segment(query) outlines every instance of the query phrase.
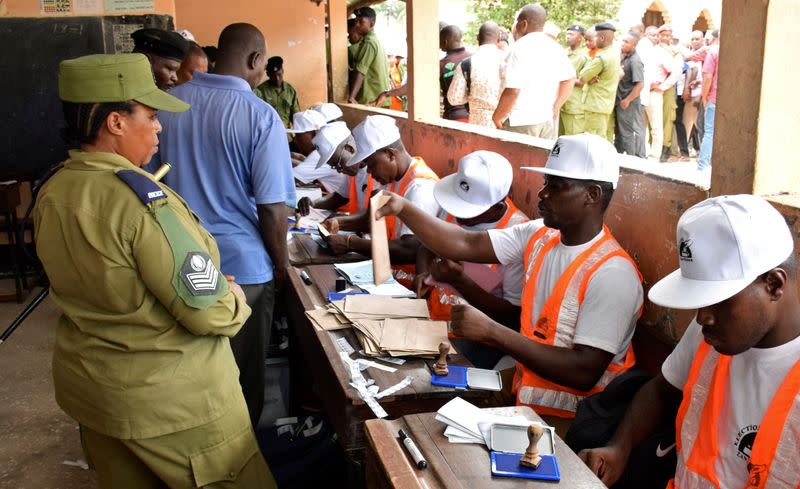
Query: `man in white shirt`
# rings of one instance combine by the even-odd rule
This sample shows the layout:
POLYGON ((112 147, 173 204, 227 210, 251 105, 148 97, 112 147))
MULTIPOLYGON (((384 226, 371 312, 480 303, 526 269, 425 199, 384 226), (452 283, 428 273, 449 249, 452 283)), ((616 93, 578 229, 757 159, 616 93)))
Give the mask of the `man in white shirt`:
POLYGON ((292 171, 295 179, 301 183, 308 184, 316 180, 320 182, 327 192, 331 192, 340 187, 345 177, 326 165, 319 165, 319 154, 314 148, 313 139, 321 128, 327 123, 324 115, 316 110, 310 109, 294 114, 292 128, 285 131, 294 136, 293 140, 290 144, 293 167, 292 171))
POLYGON ((703 488, 795 488, 800 486, 800 425, 800 317, 793 236, 781 214, 764 199, 751 195, 713 197, 690 208, 680 219, 677 226, 677 245, 680 268, 654 285, 648 296, 654 303, 671 308, 697 310, 697 314, 659 374, 638 392, 624 419, 607 446, 581 452, 584 462, 610 486, 618 479, 626 464, 631 450, 658 427, 676 417, 678 462, 674 481, 668 487, 684 489, 703 488))
MULTIPOLYGON (((421 157, 412 157, 407 151, 400 137, 400 133, 393 118, 382 115, 367 116, 353 131, 357 152, 348 162, 349 167, 363 162, 367 172, 375 181, 389 191, 399 193, 432 216, 438 216, 440 208, 433 195, 433 188, 439 178, 425 163, 421 157)), ((361 231, 369 231, 369 214, 367 206, 354 215, 329 219, 324 223, 332 234, 329 238, 330 250, 336 254, 353 251, 369 256, 371 252, 371 243, 369 239, 351 235, 338 235, 338 230, 361 231)), ((387 221, 387 236, 389 240, 389 251, 393 264, 415 264, 419 243, 413 237, 414 232, 401 220, 392 218, 387 221)), ((410 267, 405 270, 410 273, 414 267, 410 267)))
POLYGON ((508 328, 471 306, 456 305, 451 312, 453 332, 464 338, 490 345, 513 357, 517 362, 516 386, 517 404, 533 406, 550 423, 565 431, 580 399, 590 392, 598 392, 614 377, 634 364, 630 343, 643 300, 640 278, 634 263, 613 238, 602 222, 619 177, 618 154, 609 142, 597 135, 583 134, 558 138, 544 168, 522 168, 545 174, 545 183, 539 192, 540 219, 504 229, 470 231, 430 217, 403 199, 393 196, 377 215, 396 215, 415 231, 417 237, 425 246, 443 257, 477 263, 500 263, 507 267, 522 263, 525 270, 521 302, 520 333, 508 328), (577 292, 586 286, 583 296, 577 292))
POLYGON ((500 38, 500 28, 494 21, 488 21, 481 26, 478 35, 479 48, 472 56, 461 62, 457 68, 451 84, 446 95, 451 105, 469 104, 469 123, 495 128, 492 117, 498 103, 504 84, 505 70, 505 54, 497 45, 500 38))
POLYGON ((542 32, 546 18, 546 11, 540 4, 527 4, 518 13, 514 33, 516 41, 512 47, 506 66, 506 84, 492 118, 495 127, 542 138, 550 138, 554 137, 553 121, 557 116, 561 107, 570 95, 575 81, 575 70, 564 49, 555 41, 542 32))

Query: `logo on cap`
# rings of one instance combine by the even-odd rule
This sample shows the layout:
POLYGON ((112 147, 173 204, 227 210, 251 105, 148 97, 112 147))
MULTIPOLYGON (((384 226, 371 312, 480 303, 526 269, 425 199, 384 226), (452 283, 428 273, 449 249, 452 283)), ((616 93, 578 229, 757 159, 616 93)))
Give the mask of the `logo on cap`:
POLYGON ((681 239, 679 246, 679 255, 681 260, 688 261, 693 261, 693 255, 691 249, 692 240, 688 239, 681 239))
POLYGON ((561 146, 559 142, 556 142, 556 143, 552 149, 550 155, 551 157, 555 157, 559 155, 560 153, 561 146))
POLYGON ((465 192, 469 192, 470 188, 470 185, 465 181, 461 181, 459 185, 461 189, 465 192))

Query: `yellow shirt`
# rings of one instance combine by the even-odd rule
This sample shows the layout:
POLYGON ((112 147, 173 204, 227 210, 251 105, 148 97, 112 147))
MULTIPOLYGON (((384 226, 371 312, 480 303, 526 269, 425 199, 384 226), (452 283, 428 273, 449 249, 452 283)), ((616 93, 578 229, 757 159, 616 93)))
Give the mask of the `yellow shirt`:
POLYGON ((219 271, 219 253, 214 239, 204 230, 184 201, 167 186, 155 183, 150 175, 117 154, 73 151, 62 169, 46 182, 39 193, 34 214, 37 251, 51 282, 51 298, 64 310, 57 327, 53 367, 56 400, 68 415, 97 432, 121 439, 148 438, 191 428, 215 420, 226 412, 235 397, 242 395, 228 337, 235 335, 251 312, 247 305, 232 293, 219 271), (203 261, 213 284, 193 297, 181 280, 187 267, 202 261, 194 255, 209 257, 213 265, 203 261), (149 196, 162 195, 156 200, 145 205, 138 194, 115 173, 123 169, 145 185, 158 186, 149 196), (185 263, 175 251, 189 247, 196 251, 185 253, 185 263), (171 219, 158 221, 157 212, 165 210, 171 219))

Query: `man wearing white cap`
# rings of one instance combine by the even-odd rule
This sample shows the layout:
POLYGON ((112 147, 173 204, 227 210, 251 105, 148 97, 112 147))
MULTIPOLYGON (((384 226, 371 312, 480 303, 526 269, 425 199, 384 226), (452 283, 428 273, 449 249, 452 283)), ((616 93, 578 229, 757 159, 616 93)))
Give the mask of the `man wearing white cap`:
POLYGON ((466 230, 428 217, 406 201, 395 196, 378 212, 378 216, 396 215, 415 231, 420 242, 433 251, 450 259, 482 263, 501 263, 507 267, 522 264, 524 271, 519 333, 497 322, 471 306, 455 305, 451 311, 453 331, 459 336, 490 345, 513 357, 518 362, 514 386, 518 405, 530 405, 550 423, 563 431, 574 416, 577 403, 588 394, 601 391, 611 380, 635 364, 630 342, 643 301, 640 277, 634 263, 602 223, 619 177, 618 157, 611 143, 596 135, 563 136, 557 140, 544 168, 522 168, 545 174, 538 205, 542 219, 507 228, 479 232, 466 230))
MULTIPOLYGON (((369 116, 353 130, 357 152, 349 162, 349 166, 363 162, 370 176, 387 190, 400 194, 434 218, 439 214, 440 208, 433 195, 433 188, 439 178, 420 157, 412 157, 405 148, 400 137, 400 133, 393 118, 381 115, 369 116)), ((412 239, 403 239, 414 234, 412 230, 398 219, 391 217, 387 219, 387 234, 392 262, 398 264, 414 264, 419 243, 412 239)), ((331 236, 330 242, 332 251, 339 253, 354 251, 369 255, 371 248, 370 240, 351 235, 347 236, 331 236)), ((368 229, 368 213, 365 209, 356 215, 336 218, 327 221, 327 226, 334 234, 340 229, 362 231, 368 229)), ((414 274, 414 266, 398 267, 408 274, 414 274)))
MULTIPOLYGON (((523 266, 520 262, 507 267, 496 264, 481 265, 472 263, 463 263, 440 257, 422 247, 417 258, 417 272, 415 283, 419 296, 427 296, 431 319, 450 320, 451 304, 459 302, 454 299, 457 294, 482 311, 504 324, 511 326, 519 324, 520 306, 522 291, 523 266)), ((457 172, 441 179, 434 187, 434 196, 444 212, 444 220, 460 225, 463 229, 478 231, 506 228, 529 221, 528 217, 516 207, 508 196, 513 178, 513 171, 510 163, 501 155, 488 151, 476 151, 461 158, 457 172)), ((478 368, 493 368, 503 354, 478 343, 456 340, 456 348, 478 368)))
MULTIPOLYGON (((461 158, 457 172, 441 179, 434 187, 434 196, 444 212, 442 217, 448 222, 452 222, 467 230, 482 231, 507 228, 528 221, 527 216, 516 207, 508 197, 513 178, 513 171, 510 163, 501 155, 488 151, 476 151, 461 158)), ((450 259, 439 257, 423 247, 417 259, 417 281, 424 281, 428 275, 437 282, 445 283, 455 290, 472 304, 506 324, 518 324, 522 291, 521 287, 523 272, 521 263, 510 267, 489 265, 488 270, 466 266, 450 259), (494 284, 498 289, 484 290, 478 283, 494 284)), ((432 318, 449 320, 452 301, 447 299, 454 294, 441 287, 430 288, 429 305, 432 318)))
POLYGON ((307 197, 299 199, 297 207, 300 214, 307 215, 312 207, 320 209, 350 213, 354 213, 366 207, 365 195, 371 192, 374 185, 372 180, 368 175, 365 169, 356 164, 349 165, 350 161, 356 152, 356 146, 354 138, 344 122, 340 121, 331 123, 323 127, 312 140, 319 157, 317 168, 327 165, 332 170, 343 176, 340 186, 328 194, 313 201, 307 197))
POLYGON ((343 176, 329 167, 322 165, 318 165, 319 155, 315 150, 313 139, 321 128, 327 124, 324 115, 316 110, 308 109, 294 114, 292 128, 285 131, 294 136, 290 146, 292 153, 293 174, 295 179, 304 184, 308 184, 318 180, 327 191, 331 192, 342 184, 343 176))
POLYGON ((340 108, 336 104, 332 103, 318 103, 310 107, 310 108, 319 112, 324 116, 327 123, 337 122, 342 120, 343 114, 340 108))
POLYGON ((660 425, 676 417, 677 469, 669 488, 800 488, 800 303, 798 299, 793 237, 781 214, 761 197, 747 195, 713 197, 690 208, 680 219, 676 228, 679 269, 655 284, 648 294, 652 302, 666 307, 697 310, 697 314, 671 355, 663 363, 661 374, 644 386, 637 394, 622 423, 606 447, 580 452, 584 462, 610 486, 623 472, 632 448, 650 435, 660 425))

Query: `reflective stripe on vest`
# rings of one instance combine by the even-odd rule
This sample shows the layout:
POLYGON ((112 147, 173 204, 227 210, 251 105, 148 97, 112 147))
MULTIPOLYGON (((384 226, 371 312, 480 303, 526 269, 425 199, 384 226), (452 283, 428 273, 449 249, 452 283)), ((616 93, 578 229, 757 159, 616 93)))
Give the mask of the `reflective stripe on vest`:
MULTIPOLYGON (((677 489, 710 488, 721 488, 714 466, 719 455, 717 429, 729 377, 731 357, 720 354, 703 340, 698 348, 683 390, 683 398, 676 421, 676 446, 678 457, 675 478, 668 487, 677 489)), ((749 479, 744 488, 749 489, 795 489, 800 487, 800 359, 790 370, 776 392, 764 414, 751 451, 750 461, 748 465, 749 479)))
MULTIPOLYGON (((452 304, 458 303, 456 296, 447 293, 445 289, 436 286, 431 288, 430 294, 428 298, 428 303, 431 319, 440 320, 449 320, 452 304)), ((513 203, 508 197, 505 201, 507 208, 503 216, 498 222, 494 229, 504 229, 508 227, 523 223, 529 220, 513 203)), ((445 221, 459 225, 453 216, 448 214, 445 221)), ((501 265, 497 264, 485 264, 495 271, 501 265)))
MULTIPOLYGON (((521 335, 539 343, 568 348, 572 347, 579 313, 589 281, 595 272, 610 259, 618 257, 628 260, 638 272, 636 265, 604 226, 604 235, 576 258, 561 275, 542 308, 538 319, 534 323, 532 315, 538 279, 545 256, 560 242, 560 233, 556 230, 544 227, 534 233, 527 245, 525 255, 525 275, 521 308, 521 335)), ((537 413, 568 418, 573 418, 578 404, 585 396, 602 391, 605 386, 619 375, 632 367, 635 363, 633 348, 629 345, 622 362, 611 362, 593 389, 585 392, 551 382, 537 375, 517 361, 514 385, 517 396, 517 404, 533 406, 537 413)))
MULTIPOLYGON (((410 186, 412 182, 418 179, 426 179, 438 181, 439 177, 429 168, 421 158, 415 158, 400 181, 401 182, 395 182, 390 186, 390 191, 404 197, 406 192, 410 186)), ((386 216, 387 237, 390 241, 399 238, 398 234, 400 226, 395 216, 386 216)))

